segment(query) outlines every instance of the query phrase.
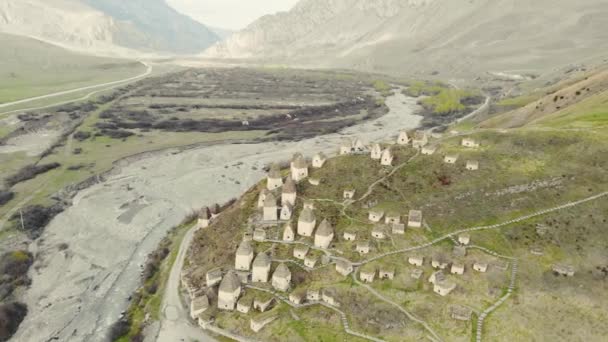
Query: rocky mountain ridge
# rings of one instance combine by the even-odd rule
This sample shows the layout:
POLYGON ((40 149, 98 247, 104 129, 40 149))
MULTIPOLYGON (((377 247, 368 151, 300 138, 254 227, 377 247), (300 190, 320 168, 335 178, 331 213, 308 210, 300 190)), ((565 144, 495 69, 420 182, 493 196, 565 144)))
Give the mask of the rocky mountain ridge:
POLYGON ((169 55, 192 54, 199 53, 220 39, 215 33, 205 26, 184 15, 177 12, 166 4, 164 0, 132 0, 128 1, 116 0, 3 0, 0 4, 0 32, 29 36, 64 47, 93 54, 110 55, 133 55, 134 51, 140 53, 169 55))
POLYGON ((374 71, 428 74, 439 72, 449 75, 524 70, 542 72, 564 64, 599 58, 608 46, 608 34, 602 28, 608 24, 608 3, 601 0, 592 0, 583 2, 538 0, 533 2, 521 0, 325 0, 302 0, 290 11, 263 17, 228 39, 207 49, 203 56, 217 58, 257 59, 279 63, 328 67, 343 67, 374 71))

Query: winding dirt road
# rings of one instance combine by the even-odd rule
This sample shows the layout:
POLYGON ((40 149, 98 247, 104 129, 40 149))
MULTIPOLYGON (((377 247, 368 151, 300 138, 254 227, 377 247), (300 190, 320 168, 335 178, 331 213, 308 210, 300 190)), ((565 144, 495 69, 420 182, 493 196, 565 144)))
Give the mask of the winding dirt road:
POLYGON ((26 108, 18 109, 0 113, 0 115, 8 114, 25 111, 41 109, 62 105, 79 101, 87 100, 92 96, 100 92, 106 91, 120 86, 126 83, 138 80, 148 76, 152 73, 153 67, 149 64, 145 62, 139 62, 146 67, 146 71, 139 75, 120 80, 73 89, 29 98, 11 102, 0 104, 0 108, 4 108, 40 100, 73 94, 93 89, 98 89, 82 97, 76 99, 68 100, 39 107, 26 108), (105 88, 103 89, 99 89, 97 88, 105 88))

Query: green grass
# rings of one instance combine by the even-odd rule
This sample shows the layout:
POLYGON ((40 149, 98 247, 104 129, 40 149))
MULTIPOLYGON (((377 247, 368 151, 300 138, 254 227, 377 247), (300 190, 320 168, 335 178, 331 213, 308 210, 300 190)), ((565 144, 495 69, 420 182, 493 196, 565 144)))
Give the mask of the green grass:
POLYGON ((372 85, 373 85, 374 89, 384 97, 390 96, 391 94, 392 86, 385 81, 383 80, 375 80, 372 85))
POLYGON ((466 106, 462 104, 462 100, 473 95, 471 92, 465 90, 455 89, 442 89, 438 94, 430 96, 422 101, 423 105, 432 109, 434 113, 439 114, 444 114, 456 112, 464 110, 466 106))
POLYGON ((522 107, 539 99, 542 96, 539 94, 537 95, 526 95, 514 97, 505 98, 500 101, 496 103, 496 105, 504 107, 512 107, 517 108, 522 107))
POLYGON ((544 117, 532 124, 536 124, 556 128, 603 128, 608 127, 608 91, 604 92, 588 98, 563 110, 544 117))
POLYGON ((406 91, 406 94, 416 97, 423 96, 430 96, 438 94, 443 90, 449 87, 443 83, 439 82, 411 81, 406 91))
POLYGON ((141 63, 120 59, 95 57, 75 53, 34 39, 4 34, 0 34, 0 62, 0 103, 12 101, 101 83, 109 82, 137 75, 143 72, 145 68, 141 63))

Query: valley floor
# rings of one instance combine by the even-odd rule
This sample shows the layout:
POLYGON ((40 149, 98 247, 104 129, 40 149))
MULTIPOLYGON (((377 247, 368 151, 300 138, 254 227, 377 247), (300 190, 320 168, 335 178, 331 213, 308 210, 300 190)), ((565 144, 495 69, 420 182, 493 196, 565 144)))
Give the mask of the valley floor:
POLYGON ((30 313, 15 336, 16 340, 44 341, 53 338, 68 341, 102 341, 104 334, 128 304, 127 299, 139 283, 140 268, 148 253, 154 249, 169 229, 179 223, 191 210, 209 203, 224 202, 239 195, 258 181, 264 174, 262 169, 266 164, 282 159, 287 160, 295 151, 310 156, 319 151, 336 151, 343 137, 355 136, 366 141, 391 140, 401 130, 415 128, 422 119, 414 114, 417 109, 416 100, 398 93, 387 99, 386 103, 390 108, 390 113, 378 119, 345 129, 338 133, 295 142, 272 142, 259 144, 225 145, 202 147, 186 151, 168 150, 116 168, 108 180, 79 193, 72 206, 53 220, 44 233, 37 248, 41 259, 32 276, 33 282, 25 298, 30 313), (69 241, 70 250, 57 253, 57 244, 69 241))

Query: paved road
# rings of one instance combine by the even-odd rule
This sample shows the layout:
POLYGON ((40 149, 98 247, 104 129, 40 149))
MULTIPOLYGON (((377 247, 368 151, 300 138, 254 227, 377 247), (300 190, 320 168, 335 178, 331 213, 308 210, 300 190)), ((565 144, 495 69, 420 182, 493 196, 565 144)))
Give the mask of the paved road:
POLYGON ((163 297, 163 301, 161 307, 161 327, 158 335, 156 339, 158 342, 171 341, 193 341, 206 342, 215 340, 209 336, 197 325, 191 322, 189 315, 189 307, 185 306, 180 297, 179 291, 181 279, 181 272, 188 249, 192 242, 196 227, 192 227, 185 235, 179 249, 177 257, 171 271, 163 297))
POLYGON ((109 90, 122 85, 125 83, 137 80, 146 77, 151 74, 153 69, 152 66, 144 62, 140 62, 147 67, 145 72, 139 75, 132 77, 120 80, 73 89, 54 93, 20 100, 6 103, 0 104, 0 108, 4 108, 35 101, 56 97, 72 94, 88 90, 100 88, 105 88, 96 90, 80 98, 56 103, 40 107, 30 108, 26 108, 0 113, 1 114, 7 114, 22 111, 41 109, 65 104, 88 99, 95 94, 104 91, 109 90))

